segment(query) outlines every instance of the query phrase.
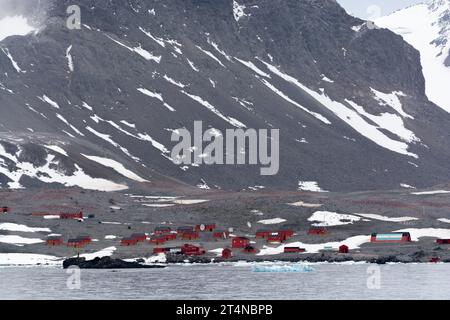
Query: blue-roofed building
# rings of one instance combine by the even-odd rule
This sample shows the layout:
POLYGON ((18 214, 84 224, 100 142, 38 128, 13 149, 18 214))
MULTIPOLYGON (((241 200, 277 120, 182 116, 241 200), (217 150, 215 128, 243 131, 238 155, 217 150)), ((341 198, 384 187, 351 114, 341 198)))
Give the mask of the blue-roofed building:
POLYGON ((411 237, 409 232, 398 232, 394 233, 373 233, 371 236, 371 242, 409 242, 411 241, 411 237))

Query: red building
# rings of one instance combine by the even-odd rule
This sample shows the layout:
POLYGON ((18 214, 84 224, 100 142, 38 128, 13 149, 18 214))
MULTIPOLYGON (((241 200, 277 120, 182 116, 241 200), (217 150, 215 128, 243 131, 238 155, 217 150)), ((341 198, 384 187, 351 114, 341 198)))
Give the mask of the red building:
POLYGON ((168 248, 155 247, 153 250, 153 253, 156 254, 164 253, 168 251, 168 248))
POLYGON ((194 228, 192 227, 188 227, 184 226, 186 227, 181 227, 177 228, 177 233, 178 235, 182 235, 184 233, 189 232, 193 232, 194 230, 194 228))
POLYGON ((86 245, 90 244, 92 242, 92 238, 88 235, 84 234, 80 235, 76 238, 78 239, 84 243, 86 245))
POLYGON ((307 251, 303 248, 297 247, 285 247, 284 249, 284 253, 299 253, 307 251))
POLYGON ((280 235, 284 236, 285 240, 293 236, 294 235, 294 231, 290 229, 280 229, 279 231, 278 229, 278 234, 280 234, 280 235))
POLYGON ((232 251, 228 248, 224 248, 222 251, 222 257, 223 259, 227 259, 232 258, 232 251))
POLYGON ((83 248, 86 245, 84 241, 80 239, 69 239, 66 245, 67 245, 67 247, 79 248, 83 248))
POLYGON ((398 232, 396 233, 389 233, 383 234, 373 233, 371 236, 371 242, 378 243, 394 243, 411 242, 411 237, 409 232, 398 232))
POLYGON ((272 232, 274 233, 270 233, 267 239, 267 242, 272 243, 280 243, 286 240, 286 236, 281 234, 277 232, 272 232))
POLYGON ((77 213, 62 213, 58 216, 60 216, 60 219, 83 219, 83 212, 79 212, 77 213))
POLYGON ((224 230, 217 230, 215 231, 214 231, 213 235, 214 239, 218 240, 227 239, 229 238, 229 232, 224 230))
POLYGON ((186 232, 182 233, 181 238, 184 240, 195 240, 199 238, 199 233, 194 231, 188 231, 190 232, 186 232))
POLYGON ((135 233, 131 235, 131 238, 133 238, 137 240, 139 242, 145 242, 147 239, 147 235, 144 233, 135 233))
POLYGON ((161 227, 156 227, 154 231, 154 233, 155 235, 171 233, 171 228, 166 226, 159 226, 161 227))
POLYGON ((450 239, 437 239, 436 242, 438 244, 450 244, 450 239))
POLYGON ((272 232, 268 230, 258 230, 256 233, 256 238, 259 239, 267 239, 272 232))
POLYGON ((249 245, 250 246, 246 246, 243 250, 244 253, 253 254, 255 254, 257 251, 254 247, 249 245))
POLYGON ((138 244, 138 243, 137 239, 129 237, 130 238, 123 238, 121 241, 121 245, 124 246, 134 246, 138 244))
POLYGON ((195 227, 195 231, 213 232, 216 229, 216 225, 214 223, 211 223, 207 224, 197 224, 195 227))
POLYGON ((167 241, 171 241, 176 240, 177 235, 175 234, 177 233, 170 233, 166 234, 163 234, 159 236, 163 238, 167 241))
POLYGON ((232 239, 232 248, 244 248, 250 245, 250 241, 248 238, 242 237, 237 237, 232 239))
POLYGON ((440 262, 440 258, 438 257, 431 257, 429 260, 430 263, 436 263, 440 262))
POLYGON ((64 241, 62 236, 48 236, 46 240, 46 244, 50 246, 59 246, 64 244, 64 241))
POLYGON ((167 241, 164 235, 160 235, 158 236, 152 236, 150 240, 150 243, 156 245, 161 245, 166 243, 167 241))
POLYGON ((205 254, 205 250, 203 248, 189 244, 184 244, 182 248, 181 249, 182 254, 189 256, 200 255, 201 255, 205 254))
POLYGON ((349 253, 349 247, 345 245, 341 245, 339 248, 339 253, 349 253))
POLYGON ((324 227, 311 227, 308 231, 308 235, 326 235, 328 234, 328 230, 324 227))
POLYGON ((1 213, 5 214, 10 212, 11 210, 12 209, 6 206, 5 206, 1 208, 0 213, 1 213))

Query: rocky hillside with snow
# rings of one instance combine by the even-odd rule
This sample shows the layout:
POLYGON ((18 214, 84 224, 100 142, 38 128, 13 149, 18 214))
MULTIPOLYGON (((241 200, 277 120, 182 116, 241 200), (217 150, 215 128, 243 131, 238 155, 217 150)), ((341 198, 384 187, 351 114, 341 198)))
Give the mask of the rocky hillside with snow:
POLYGON ((419 51, 421 55, 421 61, 426 82, 426 93, 430 100, 442 107, 446 111, 450 112, 450 94, 448 88, 450 81, 450 0, 433 0, 426 3, 413 6, 398 11, 388 16, 377 19, 376 24, 381 27, 387 28, 400 35, 409 43, 419 51))
POLYGON ((425 187, 450 181, 450 115, 428 100, 419 52, 398 35, 386 29, 370 29, 363 21, 348 15, 334 0, 202 0, 131 0, 123 1, 63 0, 44 2, 27 0, 27 6, 20 6, 21 1, 15 1, 8 14, 0 16, 0 25, 10 26, 0 39, 0 185, 11 188, 60 184, 105 190, 119 190, 151 181, 173 180, 202 188, 241 189, 269 188, 323 190, 336 191, 425 187), (276 176, 261 176, 259 165, 178 166, 171 157, 171 133, 178 128, 192 129, 195 120, 202 120, 205 127, 223 131, 235 128, 280 129, 280 170, 276 176), (75 4, 81 7, 81 30, 67 29, 67 7, 75 4))

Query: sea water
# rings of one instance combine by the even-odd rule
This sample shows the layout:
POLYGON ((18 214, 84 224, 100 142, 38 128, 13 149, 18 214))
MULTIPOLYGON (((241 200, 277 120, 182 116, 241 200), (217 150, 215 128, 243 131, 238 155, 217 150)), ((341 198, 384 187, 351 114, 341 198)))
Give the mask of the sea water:
MULTIPOLYGON (((255 264, 240 263, 221 265, 172 265, 164 269, 114 270, 80 270, 79 274, 56 267, 0 267, 0 299, 196 299, 356 299, 450 299, 450 264, 389 264, 380 266, 369 264, 312 264, 313 272, 255 272, 255 264), (79 278, 79 286, 73 286, 74 275, 79 278)), ((283 262, 283 268, 290 267, 283 262)))

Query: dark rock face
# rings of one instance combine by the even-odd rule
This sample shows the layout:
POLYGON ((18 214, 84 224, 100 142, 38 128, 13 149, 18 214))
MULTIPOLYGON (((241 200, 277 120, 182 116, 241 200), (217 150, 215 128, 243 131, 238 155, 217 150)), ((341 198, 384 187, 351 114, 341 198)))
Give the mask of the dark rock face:
POLYGON ((98 258, 98 257, 92 260, 87 260, 84 258, 70 258, 63 261, 63 268, 66 269, 72 266, 77 266, 82 269, 131 269, 154 268, 164 268, 164 266, 158 265, 143 265, 137 262, 129 262, 118 259, 114 259, 110 257, 106 257, 98 258))
MULTIPOLYGON (((77 164, 90 175, 121 182, 129 181, 110 169, 87 160, 81 154, 100 156, 114 159, 138 174, 153 181, 174 178, 194 186, 202 179, 209 185, 229 189, 240 189, 262 184, 268 188, 296 189, 299 181, 316 181, 325 190, 396 189, 402 182, 419 188, 450 181, 449 116, 426 100, 419 54, 400 37, 386 30, 372 30, 363 25, 363 21, 350 16, 333 0, 240 0, 235 3, 231 0, 118 1, 63 0, 49 2, 42 27, 38 34, 24 37, 11 37, 0 42, 0 48, 7 48, 22 71, 17 71, 7 56, 0 49, 0 131, 9 133, 0 135, 0 141, 18 145, 36 144, 35 156, 23 155, 25 160, 41 166, 49 150, 43 150, 42 145, 55 144, 64 146, 70 157, 59 156, 59 169, 70 176, 77 164), (235 118, 250 128, 280 128, 280 170, 277 176, 260 176, 259 166, 206 166, 182 168, 168 158, 175 143, 170 140, 171 130, 184 127, 192 130, 194 120, 204 120, 204 126, 224 131, 235 127, 224 119, 235 118), (418 155, 418 159, 383 148, 354 129, 309 94, 271 72, 261 60, 290 75, 316 93, 324 92, 333 100, 345 104, 347 98, 362 106, 366 112, 375 115, 395 112, 391 107, 378 103, 370 88, 386 93, 401 91, 406 95, 400 98, 404 111, 415 118, 402 118, 406 128, 414 133, 422 142, 409 143, 408 151, 418 155), (69 30, 66 25, 68 5, 80 5, 82 30, 69 30), (331 125, 325 124, 271 90, 262 80, 267 81, 298 104, 329 119, 331 125), (235 59, 251 62, 271 78, 263 76, 235 59), (215 113, 197 101, 191 98, 195 95, 215 107, 215 113), (143 87, 158 96, 152 98, 139 91, 143 87), (59 104, 57 108, 45 101, 44 96, 59 104), (237 2, 242 15, 232 13, 237 2), (73 64, 71 71, 69 56, 73 64), (168 105, 177 111, 170 111, 168 105)), ((5 187, 9 181, 0 172, 0 183, 5 187)), ((16 6, 27 15, 32 6, 16 6)), ((380 129, 387 137, 402 141, 393 134, 380 129)), ((376 126, 367 116, 361 116, 365 121, 376 126)))

